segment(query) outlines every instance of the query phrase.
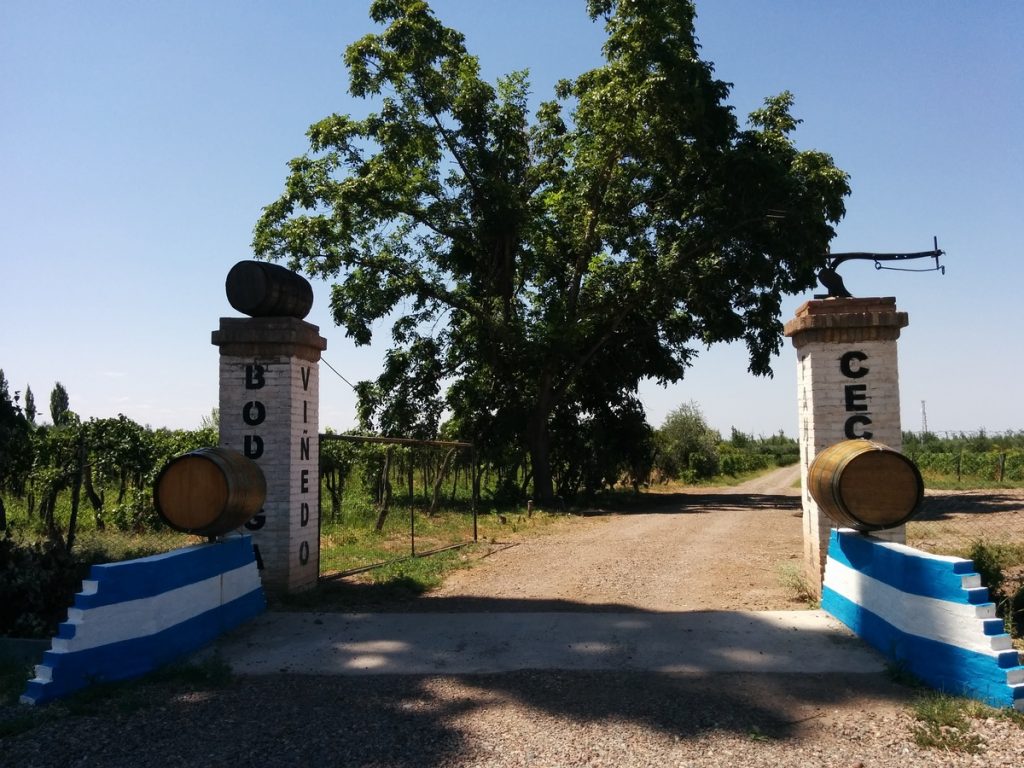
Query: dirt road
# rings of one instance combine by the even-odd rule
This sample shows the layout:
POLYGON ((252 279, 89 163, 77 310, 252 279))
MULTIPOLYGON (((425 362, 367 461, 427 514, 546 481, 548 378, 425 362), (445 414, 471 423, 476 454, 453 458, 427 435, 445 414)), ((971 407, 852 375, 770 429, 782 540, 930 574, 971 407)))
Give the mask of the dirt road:
MULTIPOLYGON (((377 766, 383 768, 641 767, 672 766, 799 768, 1021 766, 1024 762, 1024 740, 1019 726, 1004 718, 971 721, 979 755, 917 747, 907 703, 914 693, 877 674, 674 674, 626 670, 572 671, 528 669, 497 674, 348 676, 288 674, 240 676, 220 688, 192 690, 186 682, 155 683, 129 692, 128 707, 100 700, 95 714, 55 718, 28 732, 0 739, 0 765, 37 766, 285 766, 377 766)), ((488 558, 417 604, 433 600, 438 610, 456 609, 460 596, 480 610, 540 610, 547 601, 557 610, 602 610, 602 606, 676 610, 707 608, 797 608, 777 577, 780 565, 800 563, 799 501, 790 469, 735 488, 667 496, 643 514, 592 515, 488 558)), ((325 628, 324 617, 310 613, 307 633, 325 628)), ((0 707, 0 724, 22 713, 0 707)))
POLYGON ((473 569, 456 573, 428 598, 495 599, 510 609, 534 610, 543 605, 563 610, 618 610, 630 608, 660 611, 717 610, 771 610, 800 608, 802 604, 784 583, 781 572, 799 568, 802 548, 798 489, 792 487, 800 469, 788 467, 733 488, 704 489, 652 499, 650 511, 600 514, 496 553, 473 569))

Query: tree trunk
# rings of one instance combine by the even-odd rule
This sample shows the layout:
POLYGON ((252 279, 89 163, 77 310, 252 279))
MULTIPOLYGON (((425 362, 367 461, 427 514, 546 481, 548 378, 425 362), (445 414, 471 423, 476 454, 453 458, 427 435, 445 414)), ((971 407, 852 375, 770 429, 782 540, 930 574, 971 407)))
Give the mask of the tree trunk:
POLYGON ((524 467, 524 472, 522 482, 520 488, 520 497, 526 497, 528 488, 533 475, 531 470, 527 467, 524 467))
POLYGON ((475 507, 479 502, 481 494, 481 466, 478 460, 474 456, 474 471, 472 472, 471 483, 471 504, 475 507))
POLYGON ((56 524, 55 517, 55 506, 59 491, 56 487, 47 490, 40 505, 40 512, 46 527, 47 535, 50 541, 57 543, 63 550, 64 546, 64 540, 56 524))
POLYGON ((456 453, 457 448, 451 448, 444 457, 435 477, 433 488, 433 495, 428 514, 432 516, 436 513, 439 504, 441 487, 447 467, 456 453))
POLYGON ((459 480, 460 469, 458 464, 456 464, 454 470, 452 487, 450 495, 450 504, 454 504, 459 480))
POLYGON ((0 497, 0 530, 7 530, 7 518, 5 506, 2 497, 0 497))
POLYGON ((381 475, 381 504, 377 519, 375 526, 375 530, 379 532, 383 529, 389 510, 392 494, 392 488, 390 480, 390 469, 392 453, 392 449, 388 448, 386 452, 384 464, 381 475))
POLYGON ((541 376, 536 402, 527 426, 527 435, 531 466, 533 475, 534 500, 540 503, 551 502, 554 498, 554 494, 550 460, 550 435, 548 421, 552 409, 553 377, 549 372, 541 376))
POLYGON ((324 474, 325 483, 330 497, 331 505, 331 520, 336 521, 340 513, 341 501, 338 489, 338 485, 339 481, 337 469, 332 469, 324 474))
POLYGON ((89 502, 93 509, 95 525, 97 530, 101 531, 105 530, 105 525, 102 516, 104 501, 104 495, 96 493, 92 480, 92 469, 91 465, 87 464, 82 471, 82 480, 84 489, 89 502))
POLYGON ((69 554, 73 547, 77 530, 77 522, 81 492, 83 483, 83 476, 86 471, 91 471, 86 462, 86 455, 84 441, 79 442, 79 457, 78 466, 72 481, 72 487, 71 508, 66 547, 69 554))

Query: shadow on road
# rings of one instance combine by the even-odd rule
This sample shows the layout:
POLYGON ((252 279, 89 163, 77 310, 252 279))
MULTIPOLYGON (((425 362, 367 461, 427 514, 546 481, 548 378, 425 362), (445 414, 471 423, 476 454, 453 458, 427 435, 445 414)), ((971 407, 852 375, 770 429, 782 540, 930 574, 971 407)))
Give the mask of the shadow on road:
POLYGON ((590 764, 588 738, 615 728, 627 740, 631 729, 647 729, 670 739, 693 740, 717 731, 754 741, 791 739, 809 721, 867 697, 876 702, 906 702, 908 692, 876 675, 770 676, 723 675, 677 676, 650 673, 525 671, 498 675, 469 675, 451 679, 419 676, 334 677, 282 675, 238 679, 224 688, 190 694, 159 684, 143 691, 147 704, 131 712, 119 711, 116 700, 102 717, 74 717, 1 741, 9 765, 67 766, 67 752, 48 749, 53 738, 74 745, 76 764, 113 768, 158 765, 277 766, 387 766, 391 768, 424 768, 468 764, 487 765, 490 757, 527 752, 529 744, 563 740, 568 764, 590 764))
POLYGON ((775 510, 780 509, 801 510, 800 496, 789 495, 730 492, 724 488, 724 492, 702 491, 667 493, 646 493, 627 501, 620 501, 613 505, 601 505, 583 510, 578 513, 584 516, 643 514, 689 514, 731 509, 754 510, 775 510))
POLYGON ((1024 497, 1020 494, 993 491, 972 493, 956 492, 945 493, 941 492, 929 493, 922 503, 921 510, 915 519, 919 521, 940 521, 964 515, 977 515, 996 514, 1006 512, 1019 512, 1024 523, 1024 497))

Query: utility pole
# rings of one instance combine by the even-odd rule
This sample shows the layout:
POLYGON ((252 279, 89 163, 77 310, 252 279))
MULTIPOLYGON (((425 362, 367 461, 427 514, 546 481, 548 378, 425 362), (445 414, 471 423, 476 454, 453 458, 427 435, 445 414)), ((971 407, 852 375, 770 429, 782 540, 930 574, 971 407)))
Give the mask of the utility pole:
POLYGON ((926 405, 926 401, 922 399, 921 404, 921 422, 922 436, 928 432, 927 418, 926 405))

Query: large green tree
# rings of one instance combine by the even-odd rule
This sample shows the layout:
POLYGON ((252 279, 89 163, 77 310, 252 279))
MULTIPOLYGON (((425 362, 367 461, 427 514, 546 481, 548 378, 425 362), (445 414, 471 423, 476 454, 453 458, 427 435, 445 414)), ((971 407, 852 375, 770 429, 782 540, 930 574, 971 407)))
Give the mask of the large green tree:
POLYGON ((463 35, 444 26, 422 0, 375 0, 369 13, 383 29, 352 44, 345 54, 352 96, 369 99, 377 110, 362 120, 336 113, 309 128, 310 152, 291 161, 284 194, 265 208, 255 230, 254 249, 259 257, 284 260, 309 274, 336 280, 330 299, 334 318, 358 344, 370 344, 374 322, 392 317, 392 344, 381 379, 361 387, 363 415, 379 424, 402 424, 412 415, 450 409, 464 436, 495 452, 516 443, 528 451, 536 496, 552 496, 552 426, 619 410, 626 414, 641 380, 678 381, 702 345, 742 339, 749 349, 751 371, 764 375, 781 342, 780 297, 812 286, 849 192, 847 177, 826 154, 794 147, 790 94, 770 97, 742 128, 727 103, 729 88, 698 55, 692 3, 687 0, 588 0, 590 18, 605 20, 604 65, 558 85, 554 98, 529 111, 527 73, 515 72, 491 84, 481 79, 477 59, 466 51, 463 35))

